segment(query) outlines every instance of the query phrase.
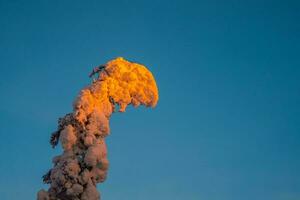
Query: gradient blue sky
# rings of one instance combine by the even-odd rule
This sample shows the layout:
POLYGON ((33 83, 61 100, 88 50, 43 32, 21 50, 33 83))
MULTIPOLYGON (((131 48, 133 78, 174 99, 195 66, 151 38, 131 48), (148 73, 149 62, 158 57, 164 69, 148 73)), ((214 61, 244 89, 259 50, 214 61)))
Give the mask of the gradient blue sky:
POLYGON ((72 101, 82 87, 90 82, 87 76, 92 67, 119 56, 145 64, 154 73, 160 92, 160 100, 156 109, 128 109, 126 113, 112 115, 111 124, 112 133, 107 139, 111 165, 107 181, 98 187, 104 200, 242 200, 300 200, 300 194, 300 56, 300 4, 296 1, 212 1, 169 0, 133 1, 65 1, 57 0, 25 1, 0 0, 0 154, 0 200, 34 200, 38 190, 43 187, 41 177, 51 166, 51 158, 60 153, 61 149, 52 150, 48 142, 50 133, 56 129, 57 118, 71 111, 72 101))

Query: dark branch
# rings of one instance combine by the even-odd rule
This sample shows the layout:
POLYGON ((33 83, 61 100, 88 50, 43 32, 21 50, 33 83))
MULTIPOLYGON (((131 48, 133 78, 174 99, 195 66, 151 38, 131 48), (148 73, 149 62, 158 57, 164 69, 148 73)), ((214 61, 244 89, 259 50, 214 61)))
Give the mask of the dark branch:
POLYGON ((50 170, 41 178, 43 178, 43 182, 46 184, 50 184, 51 182, 50 176, 51 174, 51 170, 50 170))
POLYGON ((52 133, 50 140, 50 143, 53 149, 56 145, 57 145, 59 141, 60 131, 55 131, 57 132, 52 133))

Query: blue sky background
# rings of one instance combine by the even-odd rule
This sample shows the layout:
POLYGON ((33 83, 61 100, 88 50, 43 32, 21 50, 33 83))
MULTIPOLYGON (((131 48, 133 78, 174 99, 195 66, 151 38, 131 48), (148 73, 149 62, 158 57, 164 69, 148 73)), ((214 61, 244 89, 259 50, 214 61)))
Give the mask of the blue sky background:
POLYGON ((71 104, 81 88, 89 83, 88 74, 92 67, 119 56, 145 64, 154 73, 160 92, 160 100, 156 109, 128 109, 126 113, 113 115, 111 119, 111 134, 107 139, 111 166, 107 181, 98 187, 104 200, 167 200, 300 200, 300 194, 300 54, 300 1, 255 1, 199 1, 184 0, 118 1, 61 1, 57 0, 25 1, 0 0, 0 154, 0 188, 1 200, 35 199, 36 193, 40 188, 47 188, 42 182, 41 177, 51 166, 51 157, 61 153, 61 149, 52 150, 48 142, 50 133, 56 129, 58 118, 71 111, 71 104))

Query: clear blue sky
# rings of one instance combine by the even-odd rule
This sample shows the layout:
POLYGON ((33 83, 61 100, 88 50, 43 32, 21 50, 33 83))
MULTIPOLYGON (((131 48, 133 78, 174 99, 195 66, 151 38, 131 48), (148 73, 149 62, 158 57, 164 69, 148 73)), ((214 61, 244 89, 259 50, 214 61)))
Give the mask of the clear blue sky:
POLYGON ((89 83, 88 74, 92 67, 119 56, 145 64, 154 73, 160 92, 160 100, 156 109, 129 109, 125 114, 115 114, 111 120, 111 134, 107 139, 111 165, 107 181, 98 187, 104 200, 296 200, 300 199, 300 32, 300 4, 296 1, 255 1, 213 1, 168 0, 134 1, 68 1, 54 0, 28 1, 0 0, 0 154, 0 188, 1 200, 34 200, 38 190, 43 187, 41 177, 51 166, 51 157, 61 153, 61 149, 52 150, 48 142, 51 132, 56 129, 57 118, 71 111, 71 104, 80 89, 89 83))

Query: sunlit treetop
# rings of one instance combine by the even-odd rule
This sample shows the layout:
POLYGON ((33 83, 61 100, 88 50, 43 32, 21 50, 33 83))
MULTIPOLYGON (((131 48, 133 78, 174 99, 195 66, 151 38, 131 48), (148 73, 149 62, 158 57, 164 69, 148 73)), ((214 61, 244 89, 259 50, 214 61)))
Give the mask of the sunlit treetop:
POLYGON ((119 112, 125 112, 127 106, 131 104, 135 107, 142 105, 149 107, 155 107, 159 98, 157 86, 154 78, 151 72, 144 66, 138 63, 128 61, 121 57, 119 57, 103 65, 106 67, 99 74, 98 79, 93 84, 82 90, 80 94, 74 103, 74 110, 77 111, 77 120, 84 122, 86 117, 86 116, 97 110, 101 111, 106 117, 110 116, 116 105, 119 105, 119 112))

